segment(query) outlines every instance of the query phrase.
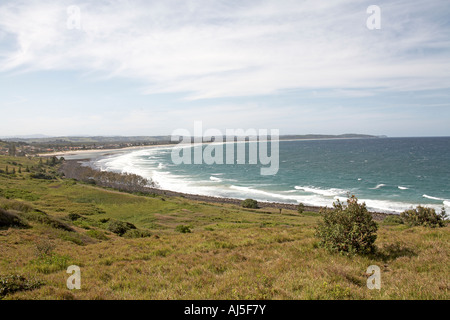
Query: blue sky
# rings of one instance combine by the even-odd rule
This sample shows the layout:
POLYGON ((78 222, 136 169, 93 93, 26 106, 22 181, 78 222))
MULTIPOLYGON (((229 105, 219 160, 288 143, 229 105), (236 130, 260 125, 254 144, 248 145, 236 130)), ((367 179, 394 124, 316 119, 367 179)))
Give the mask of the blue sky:
POLYGON ((360 1, 350 0, 316 1, 310 0, 244 1, 44 1, 0 1, 0 136, 43 134, 56 136, 71 135, 156 135, 169 134, 178 127, 192 130, 194 121, 203 121, 203 128, 234 129, 240 128, 279 129, 282 134, 322 133, 327 134, 360 133, 396 136, 450 136, 450 7, 447 1, 360 1), (367 7, 374 4, 381 8, 381 30, 370 30, 366 27, 367 7), (67 8, 74 5, 80 10, 80 28, 67 28, 67 22, 73 17, 67 8))

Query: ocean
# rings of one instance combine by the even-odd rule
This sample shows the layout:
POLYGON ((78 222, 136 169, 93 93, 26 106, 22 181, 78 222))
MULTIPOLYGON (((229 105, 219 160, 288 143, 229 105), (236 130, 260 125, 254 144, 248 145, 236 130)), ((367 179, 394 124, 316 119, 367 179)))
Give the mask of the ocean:
MULTIPOLYGON (((186 164, 174 165, 171 157, 172 147, 159 147, 125 151, 91 160, 91 165, 102 170, 133 173, 152 179, 163 189, 187 193, 243 199, 250 198, 260 201, 276 202, 322 206, 331 206, 336 199, 344 200, 350 195, 355 195, 361 202, 365 202, 369 209, 381 212, 398 213, 420 204, 432 207, 439 211, 444 207, 450 212, 450 137, 426 137, 422 138, 388 138, 279 141, 279 169, 276 175, 262 176, 260 172, 262 165, 240 164, 186 164)), ((206 148, 204 145, 196 148, 206 148)))

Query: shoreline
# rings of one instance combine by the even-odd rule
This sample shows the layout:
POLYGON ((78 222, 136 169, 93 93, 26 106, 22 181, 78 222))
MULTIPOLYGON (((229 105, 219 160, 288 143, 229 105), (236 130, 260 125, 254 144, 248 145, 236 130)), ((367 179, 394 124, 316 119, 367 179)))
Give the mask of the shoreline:
MULTIPOLYGON (((91 149, 81 150, 65 151, 46 153, 41 153, 36 155, 40 157, 59 156, 73 156, 85 154, 96 153, 100 154, 103 153, 111 153, 129 150, 144 149, 160 147, 168 147, 175 146, 175 144, 162 144, 158 145, 138 146, 125 147, 123 148, 109 149, 91 149)), ((92 160, 92 158, 87 158, 85 159, 81 159, 84 160, 92 160)))
MULTIPOLYGON (((148 194, 156 194, 162 196, 186 198, 190 200, 199 201, 210 203, 223 204, 231 204, 241 206, 243 199, 220 197, 211 196, 187 193, 180 192, 162 189, 159 188, 145 187, 141 192, 148 194)), ((278 202, 272 202, 258 201, 258 209, 271 208, 297 211, 298 206, 297 204, 278 202)), ((60 169, 64 174, 74 169, 82 168, 81 161, 91 161, 93 158, 86 158, 84 159, 80 159, 66 160, 60 169)), ((397 214, 370 211, 374 219, 380 221, 389 216, 397 214)), ((326 207, 304 205, 304 211, 314 212, 318 213, 326 207)), ((99 170, 89 167, 93 170, 99 170)), ((100 184, 99 187, 103 187, 100 184)), ((126 192, 126 190, 121 190, 126 192)))
MULTIPOLYGON (((111 149, 91 149, 81 150, 65 151, 45 153, 40 153, 35 155, 42 157, 51 156, 67 156, 74 155, 74 156, 83 154, 108 152, 116 152, 124 150, 145 149, 149 148, 162 147, 174 147, 180 143, 175 143, 173 144, 161 144, 142 146, 135 146, 119 148, 111 149)), ((300 141, 334 140, 347 140, 370 139, 375 139, 376 137, 365 138, 357 137, 348 137, 346 138, 316 138, 294 139, 279 139, 278 142, 287 141, 285 142, 300 141)), ((202 142, 202 144, 220 144, 233 143, 236 141, 229 141, 225 140, 221 142, 202 142)), ((237 141, 240 142, 249 142, 247 141, 237 141)))

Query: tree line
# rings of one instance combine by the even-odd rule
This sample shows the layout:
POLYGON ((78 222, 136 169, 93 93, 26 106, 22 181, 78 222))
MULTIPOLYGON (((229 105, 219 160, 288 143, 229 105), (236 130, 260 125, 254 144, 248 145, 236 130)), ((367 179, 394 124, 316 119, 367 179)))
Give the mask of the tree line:
POLYGON ((79 180, 91 184, 100 185, 98 186, 113 188, 121 191, 134 192, 144 192, 148 191, 148 188, 158 188, 159 186, 151 179, 147 179, 141 176, 135 174, 104 171, 95 170, 87 166, 82 166, 76 162, 71 161, 67 161, 61 166, 61 170, 66 178, 79 180))

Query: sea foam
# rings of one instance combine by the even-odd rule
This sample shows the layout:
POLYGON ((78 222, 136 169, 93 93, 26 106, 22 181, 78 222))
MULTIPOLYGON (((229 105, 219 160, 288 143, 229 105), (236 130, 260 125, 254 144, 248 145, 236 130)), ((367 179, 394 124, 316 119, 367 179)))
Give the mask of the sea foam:
POLYGON ((371 188, 369 189, 376 190, 386 186, 385 184, 379 184, 377 185, 373 188, 371 188))
POLYGON ((338 195, 344 194, 348 192, 345 190, 334 188, 326 189, 322 189, 314 187, 299 186, 295 186, 296 191, 297 190, 301 190, 305 192, 317 194, 324 196, 332 197, 338 195))
POLYGON ((435 197, 424 194, 423 197, 426 198, 434 200, 443 201, 447 200, 446 199, 435 197))

